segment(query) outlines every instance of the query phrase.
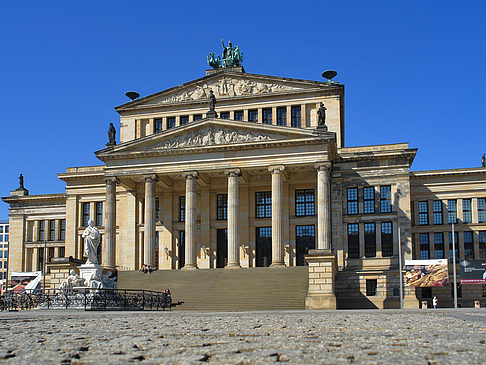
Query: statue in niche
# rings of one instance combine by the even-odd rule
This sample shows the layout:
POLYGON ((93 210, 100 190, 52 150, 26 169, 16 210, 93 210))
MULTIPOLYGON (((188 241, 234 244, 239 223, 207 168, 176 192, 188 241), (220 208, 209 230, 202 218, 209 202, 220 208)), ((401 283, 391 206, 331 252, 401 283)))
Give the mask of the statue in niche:
POLYGON ((108 146, 107 147, 116 145, 116 130, 112 122, 110 125, 108 132, 108 137, 109 141, 106 146, 108 146))
POLYGON ((210 112, 214 112, 215 111, 216 99, 216 98, 212 90, 210 90, 209 105, 209 110, 210 112))
POLYGON ((318 120, 318 127, 323 127, 325 126, 326 112, 327 108, 325 107, 323 101, 322 103, 321 101, 320 106, 317 112, 318 120))
POLYGON ((97 254, 97 250, 100 243, 100 234, 98 230, 94 225, 94 220, 88 220, 88 226, 83 233, 82 238, 84 239, 85 247, 83 256, 87 258, 86 265, 98 265, 97 254))

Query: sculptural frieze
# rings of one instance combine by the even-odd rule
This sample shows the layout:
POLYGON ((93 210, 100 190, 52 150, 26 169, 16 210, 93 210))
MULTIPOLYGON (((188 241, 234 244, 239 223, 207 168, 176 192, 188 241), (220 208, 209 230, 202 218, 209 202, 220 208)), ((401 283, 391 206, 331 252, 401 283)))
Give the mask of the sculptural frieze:
POLYGON ((173 138, 162 142, 162 143, 151 148, 158 150, 165 149, 169 149, 195 147, 241 143, 257 142, 275 139, 267 135, 259 134, 251 132, 224 129, 215 127, 205 129, 196 131, 173 138))

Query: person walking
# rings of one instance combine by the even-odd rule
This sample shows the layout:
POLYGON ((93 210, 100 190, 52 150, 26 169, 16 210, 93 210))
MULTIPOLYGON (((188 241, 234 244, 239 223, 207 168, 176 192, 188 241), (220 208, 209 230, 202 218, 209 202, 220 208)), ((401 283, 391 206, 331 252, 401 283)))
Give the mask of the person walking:
POLYGON ((438 304, 438 299, 435 295, 433 298, 433 308, 436 309, 438 304))

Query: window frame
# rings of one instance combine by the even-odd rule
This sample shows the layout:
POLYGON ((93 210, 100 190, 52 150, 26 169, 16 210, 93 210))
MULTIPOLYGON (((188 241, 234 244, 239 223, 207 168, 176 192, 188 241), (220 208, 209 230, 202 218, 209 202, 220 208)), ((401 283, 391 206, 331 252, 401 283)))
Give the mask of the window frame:
POLYGON ((220 221, 225 220, 227 220, 228 202, 228 194, 217 194, 216 197, 216 220, 220 221))
POLYGON ((259 192, 255 192, 255 218, 261 219, 262 218, 272 218, 272 198, 271 191, 261 191, 259 192))
POLYGON ((262 111, 262 123, 264 124, 271 125, 272 123, 272 112, 273 114, 272 108, 263 108, 262 111))
POLYGON ((312 187, 311 189, 296 189, 294 194, 295 198, 295 217, 302 217, 315 216, 315 191, 312 187))
POLYGON ((429 212, 428 205, 428 201, 419 201, 418 204, 418 224, 421 225, 428 225, 429 223, 429 218, 428 216, 429 212))
POLYGON ((384 186, 380 186, 380 212, 383 213, 391 213, 392 211, 391 196, 391 185, 382 185, 384 186))
POLYGON ((291 127, 297 128, 301 128, 301 109, 302 109, 301 105, 293 105, 295 106, 291 106, 291 127))
POLYGON ((358 193, 358 189, 357 187, 353 187, 351 188, 347 188, 346 191, 346 202, 347 212, 346 210, 347 215, 355 215, 359 214, 359 206, 358 193), (350 199, 350 194, 351 192, 351 198, 354 199, 350 199))
POLYGON ((375 212, 375 188, 372 186, 365 186, 367 187, 363 187, 363 214, 374 214, 375 212), (371 194, 371 196, 369 192, 373 193, 371 194))
POLYGON ((433 208, 433 224, 436 225, 442 225, 443 223, 443 205, 442 200, 433 200, 432 206, 433 208))

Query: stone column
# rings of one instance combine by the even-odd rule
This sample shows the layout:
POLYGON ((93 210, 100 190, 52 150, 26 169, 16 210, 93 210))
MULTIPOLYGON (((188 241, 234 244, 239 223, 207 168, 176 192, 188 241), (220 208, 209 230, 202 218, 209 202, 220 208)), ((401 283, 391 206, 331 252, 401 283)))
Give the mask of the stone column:
POLYGON ((239 193, 238 178, 241 174, 240 168, 226 169, 225 173, 228 177, 228 217, 227 221, 228 235, 228 263, 226 268, 240 268, 239 251, 239 193))
POLYGON ((155 183, 157 180, 156 174, 144 175, 145 185, 145 199, 144 222, 144 258, 143 263, 147 265, 153 266, 155 262, 154 258, 155 248, 155 183))
POLYGON ((105 232, 102 244, 103 247, 102 264, 105 268, 115 269, 115 258, 116 254, 115 250, 116 244, 116 187, 118 180, 114 177, 105 177, 106 189, 105 218, 105 232))
POLYGON ((284 165, 280 165, 276 166, 271 166, 267 169, 272 173, 272 262, 271 267, 284 266, 283 228, 283 210, 282 203, 283 193, 282 195, 283 187, 283 177, 284 165))
POLYGON ((331 235, 331 218, 330 195, 330 175, 331 163, 327 162, 328 163, 320 163, 315 165, 317 172, 317 218, 318 222, 317 233, 317 249, 332 250, 331 235))
POLYGON ((182 173, 186 180, 185 212, 185 265, 182 269, 197 269, 196 256, 196 184, 196 180, 198 177, 198 173, 194 171, 182 173))

